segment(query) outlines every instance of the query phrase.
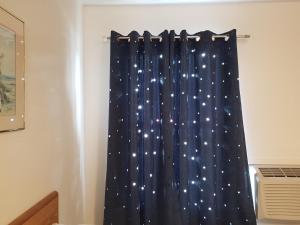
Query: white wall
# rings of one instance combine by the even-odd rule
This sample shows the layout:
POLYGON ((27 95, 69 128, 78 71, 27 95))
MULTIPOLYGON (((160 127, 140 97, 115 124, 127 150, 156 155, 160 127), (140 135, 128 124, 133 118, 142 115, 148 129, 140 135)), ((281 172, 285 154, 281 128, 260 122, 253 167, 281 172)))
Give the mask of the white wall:
POLYGON ((80 24, 79 9, 76 0, 25 0, 0 0, 0 5, 25 21, 26 67, 26 130, 0 134, 0 224, 6 224, 53 190, 58 190, 60 195, 60 214, 61 222, 68 224, 77 224, 83 221, 83 206, 82 179, 80 171, 80 161, 82 142, 80 135, 80 113, 77 96, 80 90, 77 85, 80 77, 75 64, 78 59, 78 28, 80 24))
POLYGON ((218 4, 183 5, 137 6, 85 6, 83 12, 84 50, 84 73, 86 108, 86 128, 85 139, 86 143, 87 207, 87 222, 101 224, 103 216, 104 191, 106 167, 106 144, 108 111, 109 75, 109 43, 104 43, 101 36, 110 34, 111 29, 127 35, 132 29, 141 32, 148 30, 156 35, 165 29, 175 29, 178 33, 182 29, 187 29, 189 33, 209 29, 216 32, 222 32, 236 28, 240 34, 251 34, 251 40, 238 40, 239 60, 241 83, 241 90, 249 163, 300 163, 300 142, 299 133, 300 121, 298 117, 300 113, 299 97, 300 69, 299 63, 300 47, 298 40, 300 33, 300 2, 290 2, 288 3, 240 3, 218 4))

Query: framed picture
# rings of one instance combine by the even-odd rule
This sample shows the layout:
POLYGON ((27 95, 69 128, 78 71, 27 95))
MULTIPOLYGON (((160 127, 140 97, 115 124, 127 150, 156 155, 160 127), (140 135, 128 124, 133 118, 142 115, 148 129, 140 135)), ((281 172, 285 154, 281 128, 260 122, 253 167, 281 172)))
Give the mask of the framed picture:
POLYGON ((25 128, 25 119, 24 108, 25 110, 24 85, 25 80, 24 77, 24 43, 24 22, 0 7, 0 132, 17 130, 25 128))

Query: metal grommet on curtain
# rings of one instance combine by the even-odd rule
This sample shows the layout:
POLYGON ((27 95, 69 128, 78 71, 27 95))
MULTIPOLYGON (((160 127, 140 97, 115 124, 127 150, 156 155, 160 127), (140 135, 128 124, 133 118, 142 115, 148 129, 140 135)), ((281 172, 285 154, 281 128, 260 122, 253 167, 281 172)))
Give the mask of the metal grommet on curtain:
POLYGON ((130 38, 128 38, 128 42, 130 42, 130 38))
POLYGON ((218 38, 225 38, 223 39, 227 42, 229 40, 230 36, 228 35, 212 35, 212 41, 215 41, 217 37, 218 38))
POLYGON ((199 42, 201 40, 201 36, 200 35, 195 38, 196 42, 199 42))

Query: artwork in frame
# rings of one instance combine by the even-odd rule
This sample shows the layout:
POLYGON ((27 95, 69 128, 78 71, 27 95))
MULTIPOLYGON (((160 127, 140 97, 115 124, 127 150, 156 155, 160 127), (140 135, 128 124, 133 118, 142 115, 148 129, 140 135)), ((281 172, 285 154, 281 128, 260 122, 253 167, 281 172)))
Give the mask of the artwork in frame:
POLYGON ((25 128, 25 116, 24 111, 25 107, 24 90, 24 57, 24 22, 19 19, 4 9, 0 7, 0 132, 17 130, 25 128))

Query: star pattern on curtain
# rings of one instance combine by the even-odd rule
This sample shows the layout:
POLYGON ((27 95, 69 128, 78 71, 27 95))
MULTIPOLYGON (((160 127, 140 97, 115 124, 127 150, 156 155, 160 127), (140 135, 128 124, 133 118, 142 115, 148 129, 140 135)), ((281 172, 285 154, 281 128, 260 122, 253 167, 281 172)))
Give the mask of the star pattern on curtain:
POLYGON ((226 41, 222 39, 212 40, 213 32, 205 31, 195 34, 201 37, 200 41, 190 40, 186 31, 181 31, 180 40, 175 39, 175 31, 161 33, 162 41, 152 40, 149 32, 144 32, 143 40, 139 39, 139 34, 134 31, 129 34, 130 41, 118 40, 119 34, 112 31, 111 50, 110 111, 109 126, 105 210, 104 225, 235 225, 256 225, 252 201, 242 117, 239 87, 236 42, 236 30, 225 33, 231 37, 226 41))

